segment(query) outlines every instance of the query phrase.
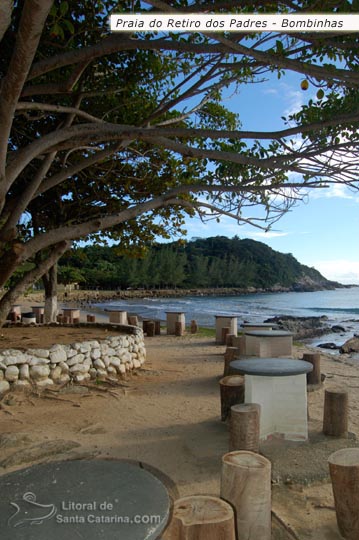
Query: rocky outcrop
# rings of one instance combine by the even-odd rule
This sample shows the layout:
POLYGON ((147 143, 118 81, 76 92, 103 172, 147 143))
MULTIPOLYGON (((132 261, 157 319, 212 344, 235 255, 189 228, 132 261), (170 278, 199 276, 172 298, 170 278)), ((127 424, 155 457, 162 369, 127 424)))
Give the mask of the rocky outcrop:
POLYGON ((339 350, 341 354, 348 353, 359 352, 359 336, 354 336, 348 340, 341 346, 339 350))
POLYGON ((331 328, 326 324, 327 318, 326 316, 314 317, 298 317, 283 315, 267 319, 265 323, 274 323, 281 329, 289 331, 294 334, 294 339, 302 339, 315 337, 327 334, 331 332, 331 328))

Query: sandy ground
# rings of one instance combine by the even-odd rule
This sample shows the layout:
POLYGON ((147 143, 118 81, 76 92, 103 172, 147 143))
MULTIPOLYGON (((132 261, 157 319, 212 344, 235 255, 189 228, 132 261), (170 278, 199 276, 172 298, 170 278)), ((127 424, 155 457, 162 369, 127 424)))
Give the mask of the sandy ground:
MULTIPOLYGON (((215 345, 213 338, 188 335, 181 337, 163 335, 145 339, 148 357, 143 369, 122 382, 119 386, 95 385, 91 389, 72 387, 57 392, 9 393, 0 404, 0 475, 40 461, 96 456, 133 459, 145 462, 161 470, 173 480, 181 496, 193 494, 206 494, 219 495, 221 456, 228 451, 228 428, 220 419, 219 380, 222 376, 224 346, 215 345)), ((326 438, 320 434, 323 411, 324 388, 339 384, 349 390, 350 416, 349 431, 359 436, 359 370, 337 358, 322 355, 322 372, 327 375, 323 389, 308 393, 310 422, 310 441, 305 443, 267 442, 261 446, 261 452, 272 460, 273 468, 273 509, 274 513, 272 538, 276 540, 287 539, 339 540, 327 467, 327 458, 330 453, 344 446, 357 445, 354 436, 348 440, 326 438)), ((0 348, 46 346, 56 342, 64 343, 109 335, 101 330, 78 330, 77 335, 63 328, 44 329, 38 335, 38 343, 34 338, 34 329, 4 329, 0 331, 0 348)), ((300 358, 306 349, 297 347, 294 355, 300 358)))

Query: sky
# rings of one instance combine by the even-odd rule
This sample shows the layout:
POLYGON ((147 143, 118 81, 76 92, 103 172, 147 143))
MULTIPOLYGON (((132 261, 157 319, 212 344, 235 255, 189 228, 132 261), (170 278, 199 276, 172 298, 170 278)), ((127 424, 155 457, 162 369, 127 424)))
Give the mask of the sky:
MULTIPOLYGON (((266 233, 246 224, 240 226, 231 218, 223 217, 220 223, 213 221, 204 224, 198 218, 186 220, 187 238, 222 235, 230 237, 237 235, 241 238, 250 238, 263 242, 272 248, 283 253, 291 253, 301 263, 317 269, 328 279, 338 281, 345 284, 359 284, 359 192, 353 192, 342 186, 335 186, 325 189, 313 190, 305 202, 300 203, 274 225, 271 231, 266 233)), ((311 97, 315 96, 317 88, 311 87, 306 91, 301 90, 300 83, 304 76, 291 73, 278 80, 274 74, 266 83, 246 86, 238 95, 231 95, 223 102, 226 107, 240 114, 242 129, 268 131, 285 127, 280 118, 296 110, 311 97)))

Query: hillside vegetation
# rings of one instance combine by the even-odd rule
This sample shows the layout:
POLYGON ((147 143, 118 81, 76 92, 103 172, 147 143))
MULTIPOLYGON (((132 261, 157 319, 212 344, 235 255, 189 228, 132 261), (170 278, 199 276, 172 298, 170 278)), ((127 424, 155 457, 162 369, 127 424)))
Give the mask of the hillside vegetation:
POLYGON ((143 288, 148 289, 179 288, 183 289, 225 287, 230 288, 276 290, 286 289, 293 290, 312 290, 334 288, 338 283, 328 281, 316 270, 300 264, 291 254, 280 253, 260 242, 248 239, 230 238, 221 236, 204 239, 197 239, 186 243, 179 242, 156 244, 150 247, 142 257, 121 254, 118 247, 89 246, 72 250, 60 260, 59 271, 59 281, 63 283, 78 282, 84 287, 90 288, 111 289, 143 288))

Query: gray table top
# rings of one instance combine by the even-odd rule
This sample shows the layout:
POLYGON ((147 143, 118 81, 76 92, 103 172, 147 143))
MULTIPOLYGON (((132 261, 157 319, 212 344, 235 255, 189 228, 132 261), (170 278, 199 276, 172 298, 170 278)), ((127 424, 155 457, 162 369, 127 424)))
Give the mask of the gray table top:
POLYGON ((249 331, 245 332, 246 335, 258 337, 267 337, 271 338, 276 337, 286 337, 293 336, 293 333, 287 331, 281 330, 251 330, 253 331, 249 331))
POLYGON ((154 540, 160 536, 170 517, 171 501, 165 486, 155 475, 140 467, 138 463, 115 460, 96 460, 85 460, 57 462, 41 464, 0 476, 0 527, 2 540, 74 540, 78 538, 89 540, 154 540))
POLYGON ((241 327, 245 328, 248 327, 267 328, 271 328, 276 327, 278 326, 274 323, 257 323, 254 322, 250 323, 243 323, 242 322, 241 327))
POLYGON ((230 367, 238 374, 244 374, 261 376, 276 377, 296 375, 311 372, 314 366, 310 363, 302 360, 298 360, 290 358, 254 358, 249 360, 236 360, 230 363, 230 367))

